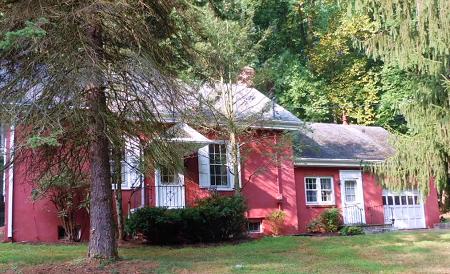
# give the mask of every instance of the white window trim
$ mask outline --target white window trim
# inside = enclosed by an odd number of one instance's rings
[[[125,137],[126,142],[123,154],[123,158],[121,161],[121,190],[131,190],[137,188],[142,187],[144,180],[144,175],[137,168],[133,167],[133,163],[132,161],[137,159],[132,159],[131,160],[130,154],[136,158],[136,156],[129,153],[133,149],[135,154],[138,153],[139,155],[139,160],[141,160],[142,155],[142,151],[139,145],[139,141],[137,138]],[[114,161],[111,157],[110,162],[111,170],[113,167]],[[116,185],[114,182],[111,189],[116,190]],[[138,180],[132,180],[136,178]]]
[[[321,206],[323,205],[332,206],[336,204],[335,201],[335,195],[334,182],[333,177],[329,176],[306,176],[308,177],[304,177],[304,187],[305,191],[304,192],[306,205],[313,205],[311,206],[317,205]],[[331,181],[331,192],[332,190],[331,197],[331,201],[327,202],[325,202],[321,201],[321,188],[320,179],[330,179]],[[308,202],[307,197],[307,192],[308,190],[306,186],[307,184],[307,179],[316,179],[316,184],[317,188],[316,189],[318,202]]]
[[[227,177],[228,185],[226,186],[221,186],[217,187],[211,185],[211,175],[209,171],[208,175],[208,183],[207,185],[203,185],[199,183],[199,187],[202,189],[208,189],[218,191],[234,191],[236,182],[233,182],[232,179],[233,173],[232,175],[229,158],[230,156],[230,150],[229,141],[227,140],[214,140],[214,141],[208,144],[208,162],[209,160],[208,168],[210,168],[209,147],[209,145],[219,144],[221,145],[225,145],[226,147],[226,152],[227,164],[226,162],[227,170]],[[238,166],[239,172],[239,173],[241,173],[241,169],[240,162]],[[241,174],[240,174],[239,179],[239,186],[241,186]],[[240,160],[240,150],[238,153],[238,157]]]
[[[264,229],[263,226],[263,222],[264,224],[263,220],[259,219],[257,220],[248,220],[249,223],[257,223],[261,224],[259,226],[259,231],[252,231],[248,230],[248,233],[251,234],[259,234],[263,233]]]

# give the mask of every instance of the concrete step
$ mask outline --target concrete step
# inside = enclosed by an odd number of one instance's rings
[[[434,227],[436,229],[450,229],[450,223],[437,223],[439,224],[434,224],[433,228]]]
[[[387,232],[398,231],[396,230],[399,230],[391,225],[382,225],[370,226],[371,225],[362,227],[365,233],[368,234],[386,233]]]

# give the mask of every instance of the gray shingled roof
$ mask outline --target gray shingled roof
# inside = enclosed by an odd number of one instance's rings
[[[210,108],[218,112],[223,114],[225,104],[221,96],[222,92],[231,92],[233,95],[233,104],[236,111],[237,118],[244,120],[248,119],[258,121],[255,125],[263,127],[267,127],[285,129],[298,129],[302,126],[302,121],[286,109],[272,101],[271,99],[256,89],[240,84],[215,84],[215,86],[207,85],[202,86],[199,91],[203,98],[210,102]]]
[[[389,132],[380,127],[365,126],[322,123],[305,124],[305,128],[295,135],[295,153],[296,159],[308,158],[313,159],[327,159],[336,160],[340,159],[355,160],[384,160],[393,153],[393,148],[389,145],[388,140]]]

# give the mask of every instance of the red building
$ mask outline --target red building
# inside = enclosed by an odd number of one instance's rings
[[[197,130],[183,123],[169,122],[176,134],[172,136],[174,142],[189,144],[190,150],[183,151],[184,168],[177,173],[165,168],[140,173],[135,164],[139,150],[130,139],[122,167],[125,172],[122,180],[124,212],[130,212],[144,206],[157,206],[173,208],[192,206],[197,200],[207,196],[213,191],[228,195],[233,194],[235,184],[240,184],[247,201],[250,233],[257,235],[271,233],[265,219],[274,210],[282,209],[287,215],[283,234],[296,234],[305,232],[307,224],[327,208],[337,207],[341,210],[345,224],[392,225],[400,229],[427,228],[440,221],[435,187],[427,197],[422,197],[418,191],[413,190],[396,193],[382,188],[365,168],[369,163],[382,161],[393,152],[387,142],[388,134],[383,128],[351,125],[321,124],[304,124],[292,114],[254,89],[233,85],[238,88],[237,99],[241,102],[240,113],[251,112],[261,112],[260,119],[250,125],[254,133],[241,142],[240,182],[234,182],[229,163],[229,149],[227,141]],[[54,205],[48,200],[32,201],[31,196],[35,182],[27,176],[27,163],[22,161],[12,161],[19,134],[11,126],[3,125],[1,135],[2,164],[6,166],[0,178],[0,224],[3,228],[5,241],[48,242],[57,242],[61,233],[59,220]],[[80,213],[77,217],[82,239],[86,239],[88,235],[88,213]],[[292,137],[288,142],[284,136],[287,131]]]

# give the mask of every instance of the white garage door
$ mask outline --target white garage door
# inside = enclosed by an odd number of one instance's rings
[[[384,189],[383,194],[384,216],[386,224],[394,224],[394,227],[401,229],[405,229],[426,228],[425,221],[424,209],[422,199],[418,191],[414,191],[392,192]]]

